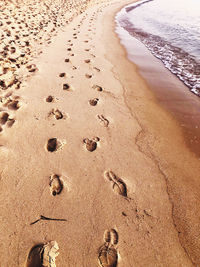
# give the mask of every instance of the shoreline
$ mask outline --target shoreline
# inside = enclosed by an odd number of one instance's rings
[[[162,175],[166,183],[167,190],[172,207],[172,215],[175,227],[178,233],[180,244],[184,249],[193,264],[197,264],[198,260],[196,252],[200,249],[200,244],[190,239],[195,231],[193,227],[195,222],[197,223],[198,219],[194,214],[196,213],[200,204],[198,198],[200,185],[197,178],[199,171],[199,150],[197,146],[193,146],[189,143],[189,138],[194,135],[194,128],[192,133],[188,133],[191,128],[186,126],[186,135],[181,128],[177,118],[181,121],[181,117],[177,116],[178,112],[174,107],[170,109],[157,98],[160,94],[159,88],[155,86],[155,82],[149,82],[149,75],[143,75],[147,69],[145,66],[145,57],[149,55],[149,59],[155,58],[151,66],[155,65],[153,69],[157,71],[159,66],[163,69],[163,73],[168,73],[168,79],[173,78],[176,85],[187,90],[181,94],[188,96],[192,100],[196,101],[198,106],[199,98],[192,94],[182,82],[168,70],[164,66],[159,60],[154,57],[146,47],[142,49],[134,46],[135,49],[134,54],[139,53],[139,57],[136,65],[131,58],[130,63],[129,55],[116,32],[116,41],[122,49],[121,56],[118,60],[113,60],[116,64],[120,78],[120,73],[125,74],[122,80],[124,88],[129,87],[127,91],[126,100],[129,106],[137,107],[138,114],[145,124],[140,124],[142,129],[136,138],[136,142],[141,153],[143,153],[154,161]],[[133,77],[127,73],[125,69],[121,67],[124,56],[127,67],[126,68],[135,72],[140,76],[140,81],[144,87],[152,89],[145,90],[142,94],[139,89],[136,94],[130,90],[135,84]],[[188,214],[180,214],[181,210],[187,210]],[[137,100],[146,101],[141,106],[141,102],[137,105]],[[140,58],[141,54],[146,50],[144,58]],[[117,28],[114,22],[113,27],[113,32]],[[163,140],[157,140],[156,136],[160,136]],[[118,58],[116,53],[111,60]],[[131,108],[134,115],[136,110]],[[157,120],[157,114],[161,117]],[[195,119],[194,122],[191,127],[195,126]],[[154,110],[154,104],[156,109],[153,112],[152,106]],[[167,121],[169,122],[164,125],[162,124]],[[177,147],[175,151],[171,148]],[[120,67],[117,63],[119,59]],[[186,137],[188,142],[184,142]],[[192,219],[193,223],[188,222]],[[182,223],[187,221],[186,225]],[[175,116],[171,112],[175,112]],[[188,194],[186,198],[184,194]],[[196,205],[193,204],[196,200]],[[196,246],[192,248],[189,246]],[[156,111],[158,108],[158,114]],[[149,111],[144,111],[149,109]]]
[[[8,109],[9,116],[14,115],[15,123],[8,128],[6,122],[0,136],[1,188],[1,209],[2,217],[0,229],[1,235],[0,260],[3,267],[27,266],[28,256],[34,265],[36,258],[29,256],[33,247],[39,245],[48,252],[59,247],[59,255],[52,254],[57,266],[104,266],[105,254],[111,251],[114,256],[108,259],[113,266],[127,267],[138,266],[192,266],[199,263],[200,242],[197,236],[200,234],[198,213],[200,205],[199,199],[198,160],[186,147],[182,133],[175,119],[162,108],[138,71],[138,67],[127,59],[127,54],[115,31],[115,15],[122,7],[122,3],[115,1],[104,1],[89,7],[59,31],[52,41],[34,61],[38,69],[17,92],[17,97],[8,102],[7,106],[18,107],[16,115],[14,109]],[[41,220],[40,218],[60,219],[64,221]]]

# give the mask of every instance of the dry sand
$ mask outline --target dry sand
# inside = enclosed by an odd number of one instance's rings
[[[5,267],[25,266],[30,267],[45,266],[77,267],[114,266],[126,267],[143,266],[200,266],[199,211],[200,204],[199,191],[199,159],[187,148],[181,129],[172,116],[162,109],[143,79],[138,75],[136,67],[126,59],[126,54],[114,32],[114,15],[124,5],[131,1],[71,1],[67,4],[63,1],[25,1],[7,2],[1,18],[4,27],[3,32],[14,30],[10,37],[2,36],[4,50],[1,57],[2,66],[1,83],[0,183],[1,187],[0,200],[1,217],[0,226],[0,266]],[[14,61],[9,59],[19,48],[21,55]],[[16,41],[10,42],[16,32],[19,36],[20,44]],[[32,44],[22,49],[21,43],[28,41]],[[18,18],[22,24],[22,29],[17,33]],[[36,35],[30,31],[38,27]],[[28,36],[22,36],[26,27]],[[62,26],[51,24],[53,20]],[[15,80],[10,84],[8,76]]]

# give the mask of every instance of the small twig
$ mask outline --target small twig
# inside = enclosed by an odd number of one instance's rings
[[[41,220],[47,220],[60,221],[68,221],[65,219],[61,219],[53,218],[49,218],[42,215],[40,215],[40,219],[38,219],[35,221],[29,224],[32,225],[40,221]]]

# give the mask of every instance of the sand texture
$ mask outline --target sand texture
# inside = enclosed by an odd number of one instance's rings
[[[200,266],[199,189],[199,160],[186,146],[182,132],[173,117],[160,107],[151,91],[147,87],[144,80],[138,75],[136,67],[126,59],[126,55],[114,31],[114,17],[117,11],[129,1],[112,0],[98,1],[60,1],[1,1],[1,9],[0,28],[1,32],[0,107],[0,240],[0,267],[7,267],[56,267],[81,267],[188,266]]]

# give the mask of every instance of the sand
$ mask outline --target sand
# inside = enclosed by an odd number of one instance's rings
[[[31,45],[30,49],[23,50],[24,55],[20,55],[15,62],[9,59],[10,52],[1,56],[3,64],[7,66],[0,77],[1,85],[0,182],[1,186],[0,201],[1,205],[0,242],[0,267],[24,266],[28,267],[45,266],[127,267],[140,266],[198,266],[200,248],[199,233],[199,159],[187,146],[179,124],[167,111],[162,108],[137,71],[137,67],[127,60],[126,53],[114,32],[114,16],[119,9],[130,1],[105,0],[107,1],[68,1],[41,1],[36,2],[26,1],[8,2],[1,20],[7,29],[17,22],[6,23],[13,18],[12,12],[16,12],[16,17],[24,21],[20,33],[26,28]],[[41,25],[49,25],[36,32],[36,40],[32,41],[31,27],[26,27],[26,21],[35,29]],[[10,38],[3,36],[4,43],[11,49]],[[53,33],[49,24],[54,18],[56,24]],[[14,77],[18,82],[9,83],[9,77]],[[17,49],[21,48],[15,42],[11,44]],[[24,36],[19,37],[20,42],[25,41]]]

